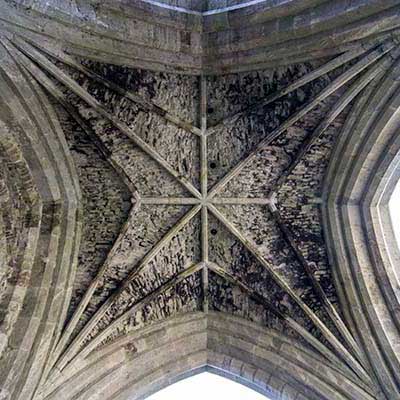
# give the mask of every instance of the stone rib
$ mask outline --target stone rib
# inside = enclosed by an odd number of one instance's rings
[[[185,269],[177,274],[164,284],[140,300],[127,310],[97,335],[79,352],[74,352],[73,358],[67,362],[72,362],[78,355],[81,359],[85,357],[93,350],[115,330],[121,322],[123,322],[129,315],[134,313],[147,304],[169,289],[173,287],[185,279],[203,268],[203,263],[198,263]],[[60,365],[59,368],[63,368]]]
[[[281,175],[277,181],[272,191],[277,192],[283,184],[286,179],[292,172],[313,144],[326,130],[330,125],[347,106],[363,91],[365,87],[387,68],[393,63],[392,57],[399,53],[399,49],[383,57],[364,74],[354,82],[351,86],[339,99],[335,104],[326,117],[311,134],[306,139],[300,148],[294,159],[289,166]]]
[[[145,256],[140,263],[127,277],[122,283],[107,299],[95,313],[88,322],[74,339],[66,350],[61,356],[57,362],[55,368],[62,369],[68,362],[79,350],[81,341],[87,336],[97,323],[105,314],[122,292],[126,290],[131,282],[140,272],[161,250],[165,245],[169,243],[172,238],[200,211],[201,206],[197,205],[187,212],[183,218],[174,226],[163,237]]]
[[[399,360],[393,347],[398,341],[398,319],[394,315],[389,292],[394,289],[389,283],[387,272],[392,268],[391,264],[385,264],[378,254],[391,246],[381,240],[380,231],[390,229],[384,218],[375,214],[384,214],[387,206],[384,189],[375,187],[377,181],[386,189],[391,183],[384,163],[396,156],[399,146],[391,147],[398,138],[398,123],[400,91],[399,79],[400,59],[397,59],[392,67],[386,71],[384,76],[367,90],[354,106],[342,130],[342,134],[334,151],[324,184],[323,195],[327,205],[323,209],[323,221],[326,225],[326,234],[334,246],[328,247],[329,255],[337,267],[333,271],[343,312],[366,349],[376,377],[382,390],[387,398],[395,398],[399,396],[400,378]]]
[[[62,352],[68,341],[68,340],[90,300],[96,288],[99,281],[104,274],[110,261],[124,236],[133,216],[139,205],[137,202],[130,212],[130,216],[122,229],[120,234],[113,246],[104,263],[98,273],[96,277],[91,283],[85,294],[74,313],[72,318],[67,324],[59,341],[57,339],[44,375],[47,375],[57,358]],[[28,68],[31,67],[30,73],[34,75],[45,88],[66,108],[83,128],[90,130],[86,123],[79,117],[74,109],[65,99],[61,91],[57,89],[52,81],[46,77],[44,73],[33,64],[21,53],[15,51],[13,47],[7,46],[8,50],[12,52],[23,65]],[[101,151],[123,177],[131,191],[135,189],[128,176],[126,176],[122,169],[113,163],[106,149],[96,142]]]
[[[120,176],[122,180],[133,194],[136,190],[133,183],[130,178],[123,169],[113,157],[111,152],[106,147],[101,140],[93,130],[80,116],[74,107],[70,104],[61,90],[57,88],[53,81],[47,77],[45,73],[33,63],[21,52],[16,50],[14,46],[4,43],[5,46],[10,53],[43,88],[58,101],[78,124],[86,135],[90,138],[100,152]]]
[[[155,151],[153,147],[149,145],[137,135],[124,123],[120,121],[109,113],[97,100],[81,87],[76,82],[55,66],[45,57],[29,44],[18,39],[15,39],[11,42],[20,50],[35,62],[37,63],[61,83],[67,87],[88,104],[98,113],[110,121],[116,127],[128,137],[148,155],[162,167],[184,187],[196,197],[201,198],[200,192],[195,188],[191,182],[184,177],[177,171]]]
[[[34,224],[30,223],[25,230],[25,237],[26,245],[19,250],[19,258],[20,262],[17,281],[12,289],[8,303],[7,311],[4,316],[3,325],[2,340],[7,342],[0,350],[2,357],[2,365],[7,366],[6,346],[13,338],[14,335],[18,334],[20,319],[24,300],[29,292],[29,281],[31,277],[31,271],[35,271],[35,260],[44,241],[40,227],[43,216],[43,203],[39,197],[28,209],[30,213],[38,221]],[[16,390],[18,371],[24,368],[24,364],[28,355],[20,348],[14,356],[12,360],[8,363],[9,371],[3,375],[0,387],[7,389],[11,393]],[[15,156],[6,154],[10,151],[14,153],[16,149],[15,143],[8,141],[6,136],[1,136],[3,133],[1,120],[0,122],[0,153],[3,153],[9,162],[20,162]],[[29,335],[24,334],[21,342],[29,344]],[[25,317],[28,322],[34,319],[31,314]],[[35,332],[33,324],[32,325],[32,337]],[[3,83],[0,76],[0,86]],[[1,156],[0,161],[6,160]],[[32,189],[36,189],[28,187],[24,190]],[[1,97],[0,99],[0,109],[1,107]],[[17,345],[21,345],[20,340]]]
[[[63,314],[70,295],[68,288],[75,266],[74,254],[79,239],[80,227],[78,216],[80,194],[75,172],[66,150],[66,144],[50,106],[38,87],[23,74],[7,52],[5,46],[0,46],[2,94],[2,115],[6,115],[14,125],[14,133],[22,143],[21,148],[32,175],[32,179],[39,195],[36,205],[39,209],[32,213],[32,232],[37,228],[37,241],[26,256],[31,264],[28,281],[32,286],[37,288],[36,292],[31,292],[30,303],[23,316],[18,322],[27,334],[16,333],[16,344],[19,348],[0,386],[17,398],[30,398],[36,388],[41,376],[43,364],[46,360],[53,341],[59,331]],[[56,293],[58,297],[58,302],[51,302]],[[30,147],[29,156],[25,154],[29,143]],[[34,348],[36,353],[29,353]],[[33,240],[33,234],[28,241]]]
[[[319,282],[315,277],[312,268],[304,257],[296,243],[293,235],[291,231],[283,221],[278,210],[271,207],[271,213],[280,230],[302,266],[310,280],[313,288],[317,295],[320,302],[334,324],[340,333],[353,354],[362,365],[366,366],[365,357],[359,346],[354,339],[351,333],[345,324],[337,311],[326,295]]]
[[[209,263],[209,269],[231,284],[239,287],[252,298],[257,302],[261,304],[284,322],[304,339],[312,347],[333,364],[333,365],[340,373],[345,375],[355,383],[371,393],[369,389],[365,384],[358,376],[331,351],[305,329],[299,324],[286,312],[281,311],[268,300],[253,289],[215,263]]]
[[[373,48],[378,46],[365,46],[359,45],[355,50],[350,50],[308,73],[294,82],[289,84],[284,88],[267,96],[263,99],[236,113],[228,116],[224,118],[208,129],[211,133],[225,125],[232,124],[235,120],[269,104],[312,81],[317,79],[350,61],[366,53]]]
[[[26,38],[24,38],[19,34],[20,39],[25,41],[37,49],[56,59],[64,64],[73,68],[81,72],[90,78],[110,89],[114,91],[138,105],[143,111],[154,113],[164,119],[164,120],[173,124],[177,127],[200,137],[201,133],[200,129],[180,119],[166,110],[152,102],[147,100],[141,96],[123,88],[120,86],[104,78],[83,65],[77,62],[63,51],[51,51],[47,48]]]
[[[196,198],[176,197],[141,197],[138,201],[142,204],[161,205],[193,205],[198,204],[202,201]]]
[[[295,302],[305,313],[320,331],[327,340],[335,349],[338,354],[353,370],[364,382],[369,384],[371,380],[368,374],[363,367],[348,351],[309,307],[300,299],[283,278],[278,275],[271,266],[264,258],[253,243],[248,239],[239,231],[219,212],[217,208],[210,204],[208,207],[213,214],[235,237],[239,239],[269,273],[274,280]]]
[[[200,145],[200,175],[201,191],[203,199],[207,199],[208,187],[208,168],[207,145],[207,138],[206,134],[207,128],[207,81],[205,76],[201,75],[199,79],[200,81],[200,124],[201,128]],[[202,271],[203,307],[203,311],[207,313],[209,308],[208,299],[208,289],[209,283],[207,262],[209,258],[209,242],[208,232],[209,228],[207,207],[203,204],[201,212],[201,246],[202,260],[204,263],[204,267]]]
[[[61,337],[57,343],[55,348],[53,351],[49,369],[53,367],[58,358],[63,352],[65,350],[69,340],[75,329],[79,321],[90,301],[99,283],[103,277],[109,265],[117,251],[130,226],[139,207],[139,203],[135,203],[131,210],[128,218],[121,230],[118,236],[100,269],[95,277],[91,282],[84,295],[80,301],[70,320],[68,322]]]
[[[72,318],[68,323],[60,339],[55,341],[54,347],[49,361],[44,372],[44,377],[48,374],[55,361],[62,351],[80,318],[83,312],[90,300],[100,278],[104,273],[107,267],[109,258],[115,253],[115,250],[125,233],[128,225],[132,216],[136,211],[137,207],[134,207],[127,222],[123,228],[119,237],[113,247],[110,253],[95,279],[91,283]],[[62,92],[56,88],[53,82],[38,68],[33,64],[21,53],[16,51],[14,47],[7,44],[5,45],[9,52],[26,68],[28,72],[42,84],[44,88],[50,92],[72,115],[87,133],[90,129],[85,122],[81,119],[72,106],[66,101]],[[105,147],[96,142],[95,143],[100,150],[112,164],[113,168],[117,167],[112,162],[108,153]],[[121,170],[116,168],[123,176],[124,180],[132,192],[133,186],[129,178]],[[65,319],[66,309],[64,315],[63,322]]]
[[[72,289],[75,278],[77,267],[82,228],[80,221],[82,215],[80,207],[66,204],[60,211],[60,219],[64,220],[66,224],[60,224],[58,243],[58,252],[61,256],[58,257],[54,268],[53,278],[58,280],[54,286],[54,293],[50,292],[50,296],[54,296],[57,291],[65,293],[60,309],[57,309],[58,303],[53,301],[47,314],[53,316],[50,321],[54,322],[55,330],[51,343],[51,349],[53,349],[61,335],[62,330],[64,326],[72,294]],[[61,126],[58,121],[55,111],[49,102],[41,88],[33,78],[31,84],[38,98],[38,102],[42,107],[45,112],[44,114],[47,118],[43,121],[44,125],[48,122],[48,126],[52,128],[49,132],[54,132],[58,135],[59,140],[66,148],[67,144],[63,135]],[[74,167],[70,167],[71,174],[74,178],[76,190],[80,193],[80,189],[76,182],[78,182],[78,177],[73,168]],[[46,362],[39,385],[45,380],[48,365],[46,360]],[[64,260],[69,260],[72,266],[70,269],[65,268]],[[66,157],[72,166],[73,161],[69,153],[67,153]],[[70,232],[75,230],[75,234],[72,238]],[[26,73],[27,79],[31,76]],[[57,227],[52,230],[57,232]],[[51,356],[52,350],[50,350],[49,357]]]
[[[297,165],[316,139],[321,135],[344,109],[363,89],[385,69],[392,63],[392,56],[385,56],[380,60],[371,69],[357,80],[336,103],[328,115],[306,140],[289,167],[283,173],[279,178],[273,190],[275,192],[279,191],[280,187]],[[349,330],[327,297],[319,283],[316,279],[311,268],[303,256],[301,251],[296,244],[292,233],[283,221],[277,208],[272,204],[270,204],[270,210],[273,217],[287,241],[293,250],[308,276],[323,306],[349,347],[360,362],[364,365],[366,364],[365,357]]]
[[[186,205],[201,204],[202,200],[196,198],[176,197],[141,197],[136,201],[140,201],[142,204],[165,205],[171,204],[178,205]],[[250,204],[267,205],[271,203],[271,198],[243,197],[236,197],[238,198],[230,197],[218,197],[212,199],[212,204],[238,205],[248,205]]]
[[[270,133],[252,150],[248,156],[239,162],[213,187],[209,193],[210,198],[214,197],[230,181],[239,174],[244,167],[263,149],[290,127],[304,116],[326,98],[337,90],[385,54],[396,46],[391,42],[389,42],[384,45],[381,45],[378,49],[371,52],[337,78],[318,94],[315,99],[303,107],[297,112],[286,120],[282,125]]]

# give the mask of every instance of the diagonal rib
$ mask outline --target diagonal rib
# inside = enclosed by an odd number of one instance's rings
[[[106,313],[120,294],[126,290],[131,282],[141,271],[161,250],[164,246],[168,244],[177,233],[187,225],[190,220],[200,211],[202,205],[197,205],[185,214],[167,233],[145,256],[137,267],[131,272],[118,289],[113,292],[96,312],[71,343],[67,349],[57,362],[56,367],[62,369],[75,354],[79,351],[81,343],[99,321]],[[96,277],[94,284],[95,286],[100,277]]]
[[[395,47],[392,41],[382,45],[378,49],[371,52],[328,85],[328,86],[317,95],[315,99],[308,103],[276,129],[271,132],[250,152],[250,154],[238,163],[213,187],[209,193],[209,198],[213,197],[225,187],[233,178],[237,176],[248,163],[256,157],[259,152],[267,146],[295,123],[298,121],[325,99],[369,66],[379,59],[385,54]]]
[[[37,63],[60,82],[67,87],[89,105],[98,113],[107,119],[117,128],[127,136],[139,147],[162,167],[184,187],[196,197],[201,198],[201,194],[188,179],[184,177],[177,171],[148,144],[124,123],[107,111],[98,101],[66,74],[61,70],[55,66],[45,57],[29,44],[19,39],[14,39],[12,43],[33,61]]]
[[[270,264],[265,260],[263,256],[254,244],[247,238],[224,217],[215,206],[209,204],[208,208],[214,215],[235,237],[241,241],[244,245],[268,272],[274,280],[294,301],[303,311],[314,324],[321,332],[326,339],[333,347],[337,353],[353,370],[365,383],[369,384],[371,380],[368,374],[363,367],[342,344],[329,329],[320,319],[300,298],[292,289],[284,279],[276,273]]]

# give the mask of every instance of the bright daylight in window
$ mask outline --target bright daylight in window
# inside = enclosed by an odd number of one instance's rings
[[[240,384],[214,374],[205,372],[180,381],[165,388],[147,398],[147,400],[205,400],[219,400],[223,399],[236,400],[268,400],[265,396],[260,394],[255,391]]]
[[[393,227],[398,245],[399,245],[400,248],[400,181],[399,181],[396,186],[394,191],[390,199],[389,204],[390,215],[392,220]]]

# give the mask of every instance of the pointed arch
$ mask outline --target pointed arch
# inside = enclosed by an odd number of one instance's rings
[[[360,385],[352,381],[344,374],[325,364],[323,356],[296,341],[241,318],[221,313],[210,312],[209,314],[193,313],[182,315],[133,332],[95,350],[86,358],[80,360],[53,377],[52,381],[47,383],[40,395],[43,400],[64,399],[111,399],[116,400],[141,399],[182,378],[201,371],[210,370],[223,374],[255,389],[274,399],[373,399]]]
[[[30,399],[37,388],[48,355],[61,331],[70,299],[80,237],[79,209],[80,191],[78,180],[61,128],[50,103],[37,83],[23,73],[4,47],[0,46],[0,152],[5,174],[11,174],[7,190],[10,206],[3,209],[2,215],[5,228],[15,226],[19,227],[21,235],[17,247],[6,246],[6,256],[14,276],[8,281],[8,292],[1,300],[5,302],[5,314],[1,327],[1,353],[0,397],[16,399]],[[16,204],[17,199],[24,199],[23,204]]]
[[[380,381],[383,390],[388,398],[397,398],[400,388],[400,342],[399,309],[400,289],[396,263],[399,259],[399,252],[396,243],[388,208],[388,202],[399,177],[399,160],[400,142],[398,133],[400,128],[400,83],[399,78],[400,66],[398,60],[394,67],[372,85],[358,100],[351,112],[344,127],[332,158],[326,180],[324,195],[327,200],[327,205],[324,209],[325,227],[332,263],[337,266],[335,273],[336,283],[344,312],[354,334],[360,338],[375,373]]]

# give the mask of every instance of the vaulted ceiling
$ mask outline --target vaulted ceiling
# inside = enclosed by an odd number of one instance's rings
[[[238,379],[275,399],[400,399],[400,274],[395,262],[400,260],[386,205],[400,174],[399,47],[400,1],[259,0],[255,1],[90,1],[0,1],[0,381],[0,399],[139,399],[181,377],[206,369]]]

